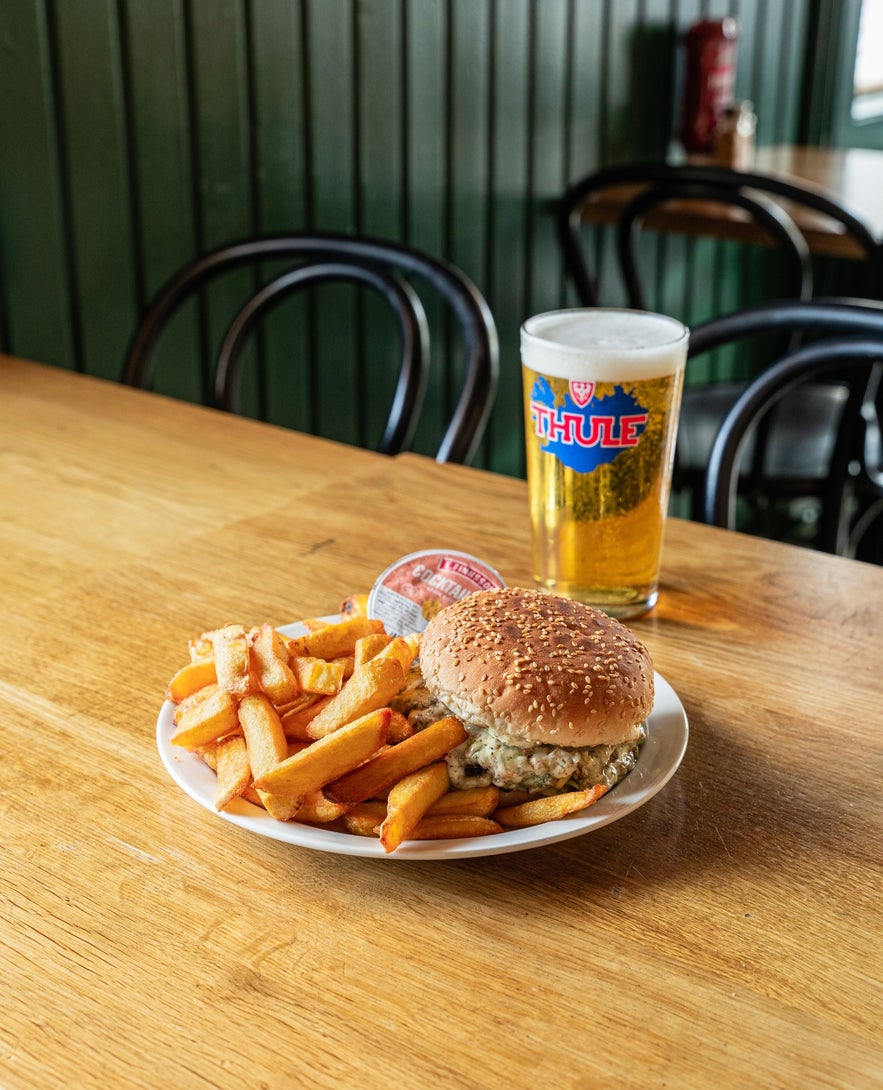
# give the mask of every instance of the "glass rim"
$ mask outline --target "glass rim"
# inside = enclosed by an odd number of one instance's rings
[[[526,340],[553,352],[571,355],[591,351],[594,346],[581,346],[565,344],[560,341],[530,329],[530,324],[564,316],[589,316],[605,314],[618,314],[645,317],[669,324],[676,333],[669,339],[663,339],[647,345],[616,345],[616,352],[639,355],[677,346],[689,338],[690,328],[677,318],[658,312],[634,308],[616,307],[577,307],[573,308],[562,308],[538,313],[525,320],[521,326],[522,346]]]

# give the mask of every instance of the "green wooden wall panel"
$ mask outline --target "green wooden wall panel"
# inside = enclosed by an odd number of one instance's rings
[[[253,233],[316,228],[398,238],[461,265],[485,293],[497,319],[501,349],[501,387],[479,463],[504,472],[523,473],[519,328],[526,314],[573,301],[562,272],[552,218],[553,201],[569,182],[607,161],[664,154],[679,119],[683,30],[697,18],[734,13],[742,24],[736,92],[757,102],[760,141],[790,140],[798,133],[810,0],[427,0],[125,0],[70,4],[52,0],[7,0],[0,8],[0,142],[0,345],[14,352],[112,377],[118,373],[136,313],[177,266],[213,246]],[[376,441],[391,397],[395,336],[375,302],[342,288],[298,296],[282,307],[251,347],[246,407],[282,423],[369,445]],[[642,260],[653,275],[652,305],[690,319],[736,305],[761,287],[765,270],[728,246],[666,238],[648,245]],[[204,346],[217,341],[252,276],[240,273],[184,313],[162,343],[157,387],[176,396],[203,400],[208,394]],[[415,449],[434,451],[461,375],[457,341],[450,326],[434,347],[432,377]],[[609,303],[623,299],[612,265],[610,232],[597,231],[593,242]],[[726,376],[735,363],[713,360],[709,373]],[[424,292],[432,322],[440,307]]]
[[[413,245],[432,253],[443,254],[446,243],[446,188],[448,153],[447,99],[447,30],[446,5],[435,0],[414,0],[406,6],[405,50],[407,63],[405,76],[406,112],[404,123],[406,189],[406,238]]]
[[[116,4],[109,0],[78,6],[62,4],[56,6],[61,95],[65,104],[61,120],[64,128],[65,176],[68,184],[76,275],[76,297],[83,354],[93,374],[117,380],[120,360],[139,312],[132,242],[131,187],[125,129],[125,110]]]
[[[448,202],[450,150],[449,99],[452,63],[448,4],[436,0],[412,0],[403,6],[403,32],[405,112],[403,118],[403,156],[405,179],[404,238],[414,247],[441,257],[447,257],[450,241],[450,206]],[[443,433],[442,414],[450,394],[444,383],[443,362],[447,344],[446,339],[440,343],[434,340],[426,402],[415,449],[425,453],[436,450]],[[438,301],[425,295],[424,300],[432,330],[444,329],[444,312]]]
[[[0,279],[3,349],[70,369],[83,363],[78,347],[77,314],[71,303],[71,270],[58,142],[59,138],[54,77],[54,44],[43,7],[27,0],[6,0],[0,7],[0,41],[3,47],[0,77]]]
[[[252,105],[252,149],[254,232],[260,234],[283,233],[304,228],[309,220],[306,179],[308,167],[308,133],[304,19],[302,7],[287,0],[262,0],[249,6],[247,28],[249,81]],[[260,342],[267,416],[274,423],[311,431],[316,427],[316,393],[312,379],[308,312],[310,299],[305,292],[292,297],[266,322]],[[284,263],[265,268],[268,278],[283,271]]]
[[[529,109],[531,12],[530,0],[498,0],[491,8],[490,104],[491,126],[489,153],[491,197],[488,202],[487,264],[483,285],[498,326],[502,378],[497,397],[496,411],[487,431],[487,464],[523,473],[524,454],[520,367],[519,330],[523,317],[529,282],[529,256],[525,242],[529,238],[527,205],[525,199],[529,178],[528,153],[530,138],[526,121]]]
[[[251,235],[255,229],[251,155],[248,59],[243,0],[191,0],[186,13],[194,132],[192,138],[198,175],[195,195],[196,229],[200,251]],[[204,329],[207,346],[219,344],[230,320],[255,283],[253,273],[243,270],[225,276],[205,292]],[[256,350],[248,353],[243,382],[243,410],[256,412],[261,401],[261,376]]]
[[[595,0],[573,0],[569,48],[570,73],[568,99],[565,104],[569,121],[568,146],[568,178],[572,179],[587,173],[598,165],[605,123],[602,78],[605,48],[604,43],[605,5],[598,4]]]
[[[323,230],[350,232],[357,230],[358,163],[356,157],[356,112],[355,51],[357,47],[352,4],[345,0],[306,0],[308,45],[310,53],[308,103],[311,136],[309,193],[312,225]],[[347,288],[323,289],[310,350],[315,369],[317,428],[330,437],[347,441],[356,436],[359,413],[358,351],[356,337],[357,309],[355,293]]]
[[[565,59],[568,55],[570,34],[569,7],[565,0],[551,0],[547,3],[533,5],[531,9],[531,94],[528,119],[532,136],[529,148],[529,195],[532,211],[528,263],[528,291],[524,306],[525,316],[559,305],[563,297],[563,274],[553,215],[554,202],[568,185],[567,171],[569,164],[567,134],[560,120],[566,109],[567,97]]]
[[[127,63],[124,70],[127,91],[133,218],[132,256],[140,307],[144,306],[171,274],[200,251],[196,214],[194,153],[189,72],[188,37],[182,0],[157,0],[148,6],[136,0],[129,0],[123,9],[121,44]],[[168,395],[200,401],[206,394],[195,308],[190,308],[162,339],[157,351],[157,386]]]
[[[484,284],[486,279],[487,255],[490,123],[489,108],[489,28],[490,4],[476,4],[470,0],[453,0],[450,6],[449,46],[448,109],[449,144],[447,170],[446,216],[448,237],[445,255],[477,283]],[[440,376],[443,384],[439,406],[445,418],[453,408],[456,394],[462,382],[462,355],[449,347],[441,363]]]
[[[262,233],[285,231],[306,222],[306,206],[303,182],[307,165],[307,151],[304,138],[304,47],[299,9],[288,0],[260,0],[250,5],[250,79],[253,85],[254,111],[253,151],[256,159],[255,167],[257,227]]]
[[[130,0],[125,9],[125,42],[130,103],[129,138],[132,148],[134,213],[139,228],[133,241],[137,247],[138,275],[143,305],[174,270],[188,260],[196,250],[190,122],[188,104],[187,59],[184,24],[180,0],[153,3],[148,7],[136,0]]]
[[[355,156],[357,165],[356,220],[357,231],[372,237],[401,239],[404,231],[404,144],[401,120],[405,106],[404,85],[405,56],[403,46],[404,26],[402,4],[375,1],[358,9],[355,31]],[[393,396],[397,374],[398,339],[383,303],[371,295],[362,294],[357,304],[358,398],[361,421],[361,441],[373,446],[382,434]]]

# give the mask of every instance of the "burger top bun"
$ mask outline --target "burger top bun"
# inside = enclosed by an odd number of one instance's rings
[[[601,611],[575,601],[532,589],[507,588],[474,593],[436,614],[423,633],[420,649],[420,664],[428,690],[464,722],[515,735],[532,742],[569,747],[584,747],[635,740],[654,703],[653,666],[646,648],[626,627]]]

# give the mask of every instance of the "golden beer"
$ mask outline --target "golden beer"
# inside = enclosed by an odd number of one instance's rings
[[[669,492],[688,336],[687,328],[673,319],[643,312],[584,309],[540,314],[525,323],[521,334],[527,461],[535,579],[543,587],[599,607],[616,617],[631,617],[652,608],[657,599],[660,556]]]

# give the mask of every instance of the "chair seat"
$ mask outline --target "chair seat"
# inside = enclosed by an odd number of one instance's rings
[[[808,384],[788,393],[772,411],[762,469],[764,477],[796,482],[825,480],[827,476],[839,424],[848,396],[848,388],[840,383]],[[685,390],[678,432],[678,470],[685,476],[705,474],[714,441],[722,421],[746,389],[746,384],[721,384],[710,388]],[[746,437],[742,464],[744,473],[754,457],[754,431]]]

